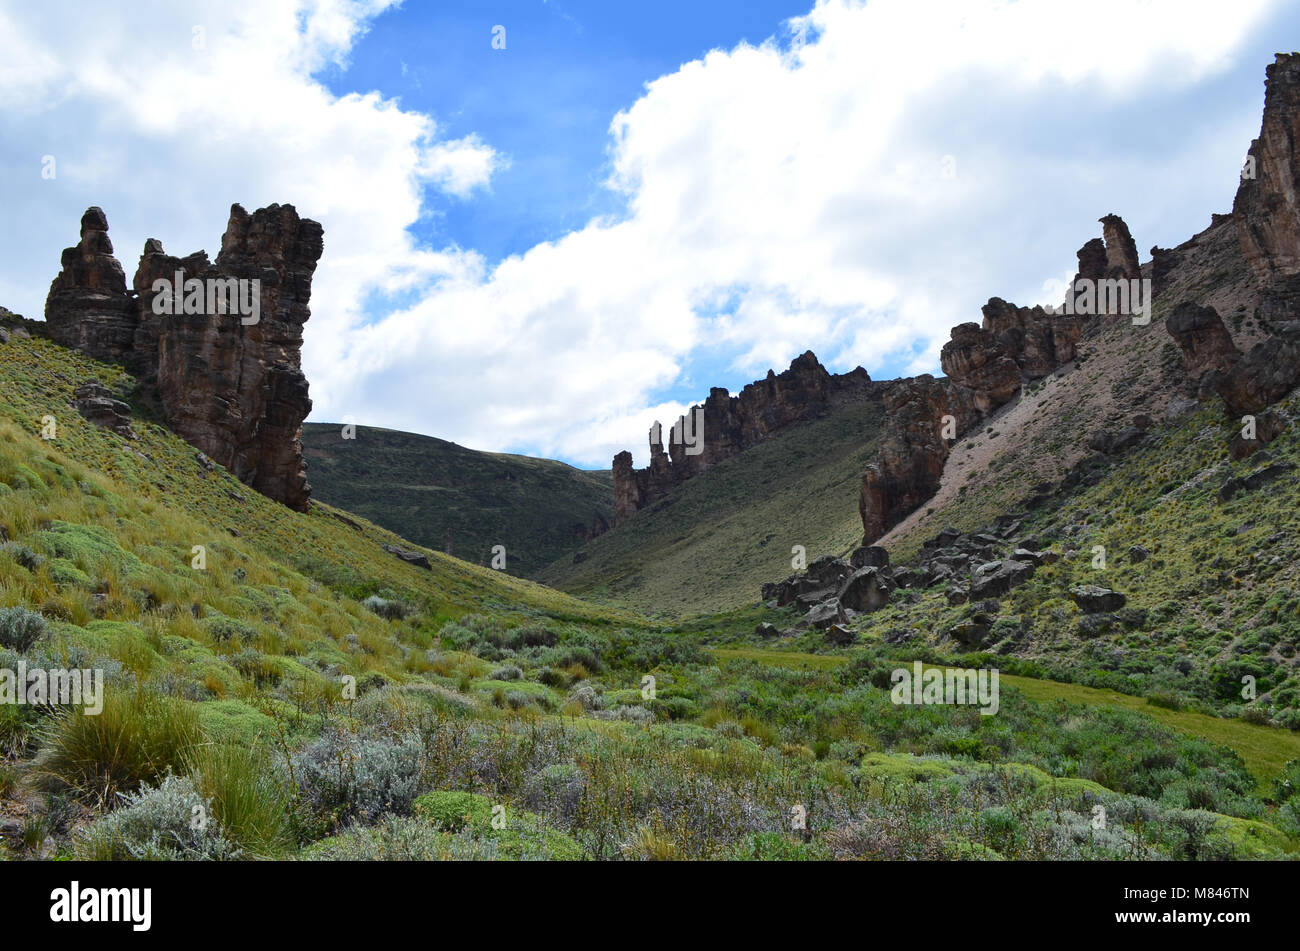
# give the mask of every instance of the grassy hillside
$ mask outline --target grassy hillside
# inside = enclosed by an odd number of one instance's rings
[[[556,461],[509,454],[478,452],[441,439],[370,427],[355,427],[355,439],[343,439],[341,425],[306,424],[302,435],[314,498],[363,516],[433,550],[444,551],[447,532],[451,531],[453,555],[475,564],[491,565],[493,545],[505,545],[507,572],[529,578],[551,561],[577,549],[595,521],[613,522],[612,485],[609,471],[587,472]]]
[[[1239,754],[1129,710],[1008,693],[996,718],[958,706],[898,707],[889,701],[888,667],[896,661],[875,641],[788,669],[743,656],[718,664],[702,647],[745,643],[767,610],[755,607],[667,627],[429,551],[429,570],[385,554],[382,544],[413,544],[325,504],[295,514],[198,462],[192,449],[142,416],[133,441],[88,425],[68,406],[74,385],[93,377],[129,394],[132,382],[120,372],[37,339],[0,344],[0,669],[74,667],[104,671],[104,711],[0,704],[0,858],[178,858],[422,859],[1229,858],[1289,856],[1300,833],[1300,765],[1260,783]],[[806,806],[807,831],[791,829],[791,803]],[[57,438],[39,438],[43,416],[56,417]],[[1103,830],[1092,825],[1099,804],[1110,818]],[[194,545],[204,546],[207,564],[195,568]],[[490,822],[497,805],[505,809],[504,829]],[[808,427],[846,424],[849,413]]]
[[[875,454],[882,409],[878,401],[845,399],[834,404],[823,418],[787,428],[754,447],[715,466],[582,548],[579,559],[562,557],[537,575],[538,580],[584,597],[604,599],[648,612],[677,615],[724,609],[756,601],[761,583],[790,573],[793,545],[805,546],[810,561],[817,553],[847,551],[861,539],[861,523],[856,509],[861,472]]]

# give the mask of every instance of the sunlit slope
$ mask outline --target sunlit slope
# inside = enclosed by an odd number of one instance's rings
[[[15,535],[62,512],[64,517],[101,525],[114,535],[129,521],[138,537],[153,537],[178,560],[189,562],[192,545],[206,546],[210,571],[234,568],[223,553],[240,560],[267,561],[357,597],[383,587],[437,605],[454,614],[486,607],[543,611],[584,618],[608,615],[560,593],[427,549],[430,569],[408,565],[383,549],[386,544],[414,550],[416,546],[392,533],[326,505],[313,503],[310,512],[302,515],[256,493],[219,467],[210,471],[197,460],[195,450],[160,424],[137,417],[132,424],[139,438],[133,441],[88,423],[73,408],[73,389],[84,380],[98,379],[129,400],[133,382],[123,371],[37,338],[0,345],[0,415],[8,420],[2,477],[12,488],[0,502],[0,513]],[[40,439],[43,417],[54,417],[58,435],[52,440]],[[88,480],[79,467],[84,467],[94,492],[83,492],[78,483]]]
[[[582,555],[557,560],[538,575],[539,580],[579,595],[604,598],[642,610],[676,615],[726,609],[757,601],[762,582],[790,574],[793,545],[804,545],[810,559],[820,552],[845,552],[862,537],[857,502],[862,469],[875,455],[882,410],[878,400],[846,400],[833,404],[824,417],[789,428],[710,469],[581,549]]]

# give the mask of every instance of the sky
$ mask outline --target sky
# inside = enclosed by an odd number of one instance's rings
[[[0,304],[35,318],[86,206],[101,205],[129,279],[150,236],[178,256],[203,248],[215,257],[231,204],[291,203],[326,229],[302,355],[318,422],[354,422],[439,436],[473,448],[554,457],[584,468],[603,468],[625,447],[644,465],[649,423],[671,420],[717,385],[736,391],[811,348],[834,373],[863,365],[876,380],[932,371],[952,325],[980,318],[980,305],[995,294],[1019,304],[1054,303],[1102,214],[1122,214],[1142,250],[1179,244],[1230,208],[1244,154],[1261,121],[1264,69],[1275,53],[1300,46],[1300,5],[1279,0],[803,0],[406,0],[176,0],[109,5],[0,1]]]

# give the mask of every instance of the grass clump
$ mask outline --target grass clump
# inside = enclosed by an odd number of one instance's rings
[[[96,715],[87,714],[82,708],[57,718],[43,731],[34,767],[40,784],[49,789],[70,792],[78,798],[107,803],[117,794],[133,792],[143,783],[157,782],[170,771],[180,771],[186,757],[202,739],[196,709],[189,703],[139,690],[124,692],[113,690],[105,694],[102,711]]]

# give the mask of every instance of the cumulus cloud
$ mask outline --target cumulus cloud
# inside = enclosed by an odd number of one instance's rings
[[[11,243],[17,261],[0,266],[0,299],[33,301],[26,275],[47,272],[86,203],[101,203],[131,253],[160,219],[169,251],[214,245],[228,202],[292,201],[327,227],[304,357],[319,417],[427,432],[480,448],[524,450],[599,466],[629,446],[643,463],[649,421],[674,418],[684,406],[664,397],[699,352],[716,353],[739,379],[752,378],[812,347],[832,368],[929,372],[951,325],[975,318],[989,295],[1034,301],[1111,210],[1126,215],[1140,242],[1185,238],[1187,217],[1171,205],[1227,194],[1259,109],[1198,113],[1193,98],[1199,87],[1227,69],[1274,2],[1091,1],[823,0],[767,44],[718,50],[648,83],[642,95],[611,120],[608,187],[624,198],[626,210],[495,264],[449,241],[418,247],[407,229],[428,210],[428,188],[471,202],[505,160],[477,136],[441,140],[436,121],[370,91],[335,98],[311,77],[327,63],[341,63],[383,3],[279,2],[173,8],[132,20],[132,31],[93,18],[71,31],[23,11],[0,20],[0,80],[20,67],[18,82],[0,84],[7,151],[21,143],[42,258]],[[1143,104],[1184,113],[1189,128],[1174,142],[1147,132]],[[63,154],[57,193],[36,180],[36,151]],[[208,22],[206,52],[190,49],[191,26]],[[149,23],[150,57],[139,56],[139,23]]]

